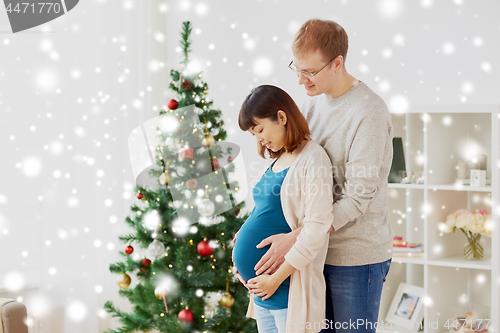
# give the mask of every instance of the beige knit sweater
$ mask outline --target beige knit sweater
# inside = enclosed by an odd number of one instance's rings
[[[385,102],[363,82],[359,82],[345,94],[333,99],[328,99],[324,94],[310,98],[303,106],[302,111],[308,122],[311,132],[311,137],[325,149],[332,162],[335,183],[334,188],[335,202],[333,206],[333,215],[332,224],[336,231],[330,233],[329,248],[326,263],[331,265],[350,266],[371,264],[385,261],[392,257],[392,248],[393,230],[390,223],[388,208],[388,176],[392,162],[393,152],[392,144],[393,132],[391,117]]]
[[[303,226],[295,244],[285,257],[288,262],[297,269],[291,276],[287,317],[287,333],[316,333],[320,331],[325,315],[325,284],[323,273],[328,244],[327,232],[333,220],[332,212],[333,202],[333,184],[331,162],[324,149],[317,142],[309,141],[292,164],[283,181],[280,194],[282,207],[285,218],[292,230]],[[251,296],[247,317],[255,318],[253,295]],[[269,161],[264,171],[268,168],[275,159]]]

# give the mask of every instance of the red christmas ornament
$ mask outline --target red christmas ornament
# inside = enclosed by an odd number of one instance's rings
[[[212,161],[213,171],[214,171],[219,168],[220,168],[220,165],[218,159],[214,158]]]
[[[197,251],[201,256],[206,257],[210,256],[213,252],[214,250],[210,245],[208,241],[202,241],[198,244],[197,249]]]
[[[130,245],[128,245],[125,249],[125,253],[128,255],[130,255],[134,250],[134,248]]]
[[[147,272],[147,268],[145,267],[141,267],[141,271],[145,273]]]
[[[180,311],[178,315],[179,320],[186,322],[193,322],[194,320],[194,315],[192,311],[188,309],[184,309]]]
[[[143,197],[142,193],[138,192],[137,197],[138,199],[142,199]]]
[[[142,264],[145,266],[150,266],[151,264],[151,260],[150,260],[146,258],[145,258],[142,260]]]
[[[175,110],[178,106],[178,102],[176,100],[172,99],[170,99],[167,103],[167,107],[172,110]]]
[[[231,163],[233,160],[233,159],[230,155],[227,160],[229,160],[227,161]]]

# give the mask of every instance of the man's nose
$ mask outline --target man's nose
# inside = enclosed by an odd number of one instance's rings
[[[298,82],[299,86],[300,85],[307,83],[309,80],[308,78],[304,76],[301,72],[298,72],[297,75],[299,79]]]

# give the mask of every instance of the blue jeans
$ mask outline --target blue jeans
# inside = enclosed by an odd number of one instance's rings
[[[267,309],[256,304],[254,304],[255,309],[257,318],[257,325],[259,333],[286,333],[287,308],[284,309],[274,310]]]
[[[381,295],[388,271],[389,271],[392,259],[390,259],[384,262],[359,266],[341,266],[325,265],[324,272],[326,287],[326,315],[328,328],[321,331],[321,333],[331,332],[336,333],[365,332],[376,332]]]

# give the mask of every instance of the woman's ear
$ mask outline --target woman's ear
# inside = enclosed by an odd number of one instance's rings
[[[283,125],[286,125],[287,121],[287,117],[285,112],[281,110],[280,109],[277,113],[278,118],[278,122]]]

